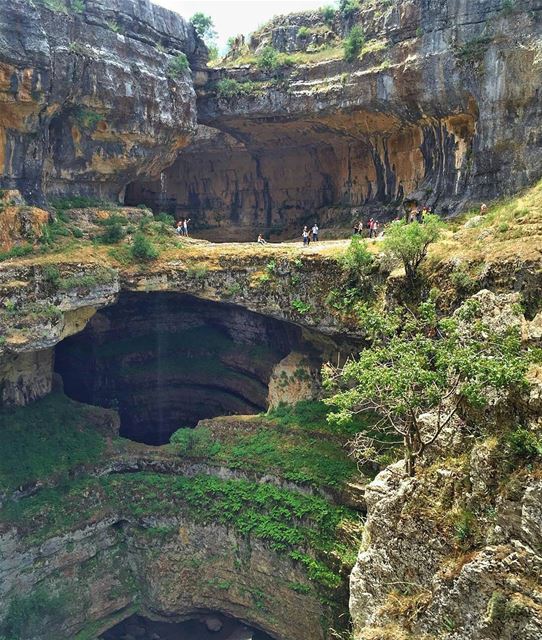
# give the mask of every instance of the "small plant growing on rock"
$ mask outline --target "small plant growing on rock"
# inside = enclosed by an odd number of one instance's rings
[[[133,259],[144,262],[156,260],[159,255],[159,251],[147,237],[141,232],[137,232],[134,237],[134,240],[131,249],[131,254]]]
[[[344,42],[344,59],[349,62],[352,62],[360,53],[365,42],[365,37],[362,28],[356,24],[351,30]]]
[[[296,299],[292,301],[291,305],[294,310],[301,315],[304,315],[310,312],[312,308],[312,305],[299,299]]]
[[[181,52],[171,59],[168,64],[167,73],[168,77],[173,79],[177,79],[181,77],[189,68],[189,64],[187,56]]]
[[[309,38],[310,32],[309,28],[305,26],[301,26],[298,30],[297,34],[298,38],[303,39]]]
[[[260,69],[269,71],[276,70],[280,65],[278,53],[272,46],[266,46],[259,55],[258,59],[257,64]]]

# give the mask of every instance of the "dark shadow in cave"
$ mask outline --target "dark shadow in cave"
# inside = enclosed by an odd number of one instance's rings
[[[61,342],[56,348],[55,369],[62,377],[66,394],[79,401],[118,409],[121,419],[121,435],[136,441],[154,445],[167,443],[172,433],[182,427],[194,427],[199,420],[223,415],[259,413],[267,408],[268,383],[273,369],[293,348],[308,350],[302,344],[301,329],[297,326],[254,313],[233,305],[206,301],[182,294],[168,293],[122,293],[117,304],[97,312],[84,331]]]
[[[137,615],[132,616],[102,634],[99,640],[123,640],[128,637],[140,640],[273,640],[270,636],[258,630],[250,628],[241,622],[218,613],[202,613],[199,617],[182,622],[174,623],[153,621]]]

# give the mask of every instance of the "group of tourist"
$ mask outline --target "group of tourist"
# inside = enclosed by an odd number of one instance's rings
[[[302,233],[303,245],[308,246],[311,241],[318,241],[319,235],[319,228],[316,221],[310,230],[305,224]]]
[[[177,222],[176,229],[176,233],[179,235],[183,236],[188,237],[189,233],[188,230],[188,226],[191,220],[190,218],[183,218],[185,219],[181,219]]]
[[[375,238],[378,236],[381,225],[376,219],[370,218],[367,223],[366,228],[368,231],[369,238]],[[356,221],[353,226],[353,235],[364,235],[364,229],[363,220]]]

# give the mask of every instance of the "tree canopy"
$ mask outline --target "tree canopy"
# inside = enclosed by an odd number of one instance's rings
[[[407,473],[414,476],[417,459],[451,422],[464,402],[479,407],[485,406],[495,392],[519,390],[526,384],[525,377],[530,358],[522,351],[519,333],[510,329],[496,334],[480,321],[471,323],[468,333],[460,329],[461,314],[454,318],[438,319],[434,301],[426,301],[414,312],[404,308],[395,314],[394,322],[384,318],[375,320],[374,343],[339,369],[329,365],[324,368],[324,385],[334,394],[326,401],[340,410],[329,419],[339,421],[351,418],[353,414],[366,411],[376,412],[381,418],[378,427],[379,435],[359,433],[354,442],[355,449],[361,462],[376,462],[379,456],[391,443],[403,446]],[[432,420],[424,423],[422,416],[432,411]]]
[[[429,246],[438,239],[442,231],[443,223],[437,215],[431,214],[426,214],[423,219],[423,223],[414,222],[408,223],[404,220],[392,222],[387,228],[383,243],[383,249],[393,257],[402,261],[407,277],[411,282],[416,279],[419,266],[426,257]]]

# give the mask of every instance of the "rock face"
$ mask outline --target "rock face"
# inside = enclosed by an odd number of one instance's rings
[[[542,489],[539,477],[540,458],[526,447],[514,448],[508,443],[525,428],[536,443],[540,432],[540,407],[536,401],[540,391],[540,380],[533,379],[524,398],[497,397],[489,401],[484,418],[466,411],[437,443],[437,451],[427,455],[416,479],[404,477],[402,462],[383,470],[365,490],[368,516],[362,546],[350,580],[350,607],[356,640],[366,640],[383,637],[455,640],[535,640],[542,635],[541,592],[542,547],[539,532],[542,515]],[[496,331],[519,327],[522,318],[514,311],[515,295],[496,296],[488,291],[480,291],[470,299],[479,309],[476,316]],[[461,327],[460,331],[468,333],[472,318]]]
[[[178,16],[145,0],[86,1],[79,6],[72,2],[47,3],[16,0],[0,6],[0,186],[19,189],[31,202],[40,201],[45,196],[79,194],[117,200],[125,185],[141,173],[155,175],[172,161],[195,128],[195,95],[189,69],[174,71],[172,65],[178,55],[185,54],[195,66],[205,53],[192,28]]]
[[[327,226],[375,211],[382,217],[382,207],[394,209],[405,197],[435,206],[440,210],[453,210],[464,202],[490,199],[525,186],[542,174],[538,89],[542,78],[540,5],[535,1],[482,0],[478,2],[404,0],[394,3],[362,3],[362,9],[346,17],[338,13],[328,24],[320,14],[281,16],[255,34],[237,64],[230,59],[228,68],[213,69],[198,102],[199,121],[220,131],[211,137],[208,131],[199,135],[203,141],[184,150],[160,183],[149,181],[129,186],[130,203],[145,201],[214,227],[214,238],[230,237],[232,226],[248,238],[259,230],[292,235],[292,230],[317,218]],[[342,41],[356,23],[365,31],[365,45],[351,63],[343,60]],[[244,61],[261,53],[267,45],[293,56],[289,62],[283,58],[267,71]]]

